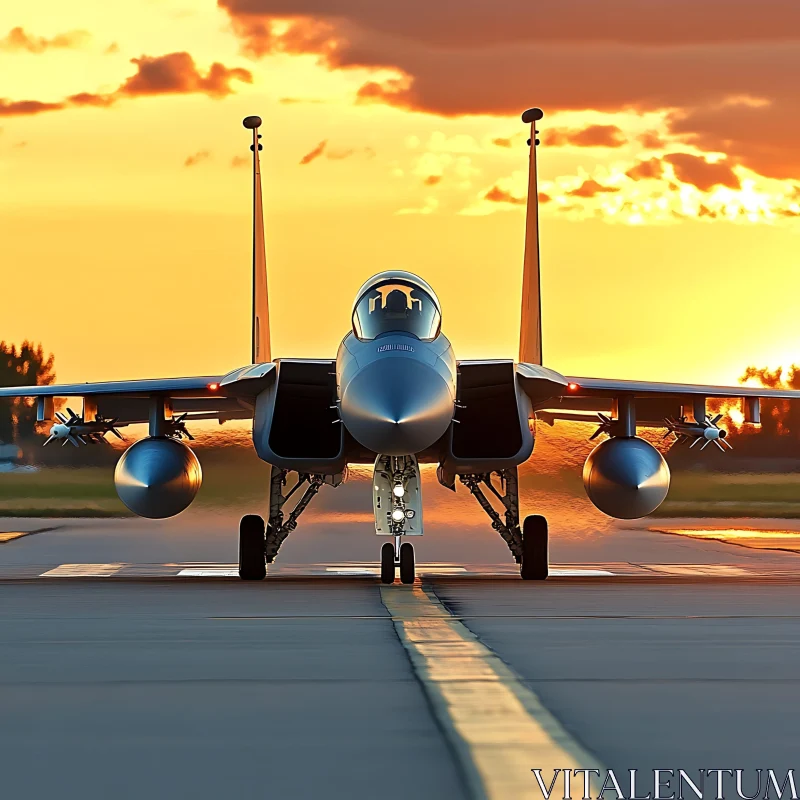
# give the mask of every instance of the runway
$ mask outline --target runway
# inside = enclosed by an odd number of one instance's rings
[[[179,524],[127,521],[1,521],[5,533],[28,533],[0,544],[0,761],[4,791],[11,797],[221,797],[542,797],[530,770],[567,767],[637,769],[763,768],[793,768],[800,736],[794,723],[800,692],[796,668],[800,647],[800,591],[794,578],[796,553],[752,549],[621,526],[596,541],[554,539],[555,575],[545,583],[522,583],[490,532],[449,560],[439,534],[421,544],[417,585],[380,587],[369,557],[377,542],[367,531],[342,533],[346,560],[312,558],[329,549],[335,526],[316,525],[277,562],[266,582],[246,585],[231,577],[235,538],[227,519],[194,516]]]

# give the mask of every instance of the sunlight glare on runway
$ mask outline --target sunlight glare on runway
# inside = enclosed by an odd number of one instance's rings
[[[697,539],[721,541],[755,549],[776,550],[776,549],[800,552],[800,532],[788,530],[773,530],[738,528],[703,529],[683,528],[653,528],[655,531]]]

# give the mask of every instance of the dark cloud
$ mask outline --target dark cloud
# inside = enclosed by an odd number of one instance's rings
[[[240,168],[249,166],[251,163],[251,159],[245,156],[234,156],[232,159],[230,164],[231,168]]]
[[[666,147],[666,143],[656,131],[646,131],[637,138],[642,145],[642,146],[648,149],[662,149]]]
[[[717,212],[710,209],[706,205],[701,204],[698,210],[698,218],[707,217],[714,219],[718,216]]]
[[[565,194],[576,197],[589,198],[593,197],[599,194],[616,192],[620,190],[615,187],[605,186],[592,179],[587,179],[577,188]]]
[[[234,80],[252,84],[252,75],[248,70],[241,68],[229,68],[218,62],[212,64],[206,75],[199,72],[191,55],[186,52],[176,52],[157,57],[143,56],[131,60],[137,67],[137,72],[123,83],[116,91],[117,95],[137,96],[150,95],[202,93],[214,97],[224,97],[234,92],[230,82]]]
[[[511,137],[500,137],[492,139],[492,144],[504,148],[511,148],[513,145],[513,141]]]
[[[303,18],[303,39],[323,37],[326,25],[351,42],[356,29],[439,47],[480,47],[495,44],[568,42],[573,43],[609,42],[616,44],[643,45],[705,44],[800,40],[800,10],[792,0],[761,0],[757,8],[744,0],[650,0],[645,4],[637,0],[539,0],[534,4],[526,0],[493,0],[491,17],[487,19],[485,0],[463,0],[458,5],[458,25],[454,24],[453,6],[447,3],[432,3],[428,0],[406,0],[402,3],[377,3],[360,0],[218,0],[218,5],[226,10],[238,23],[268,23],[269,18]]]
[[[26,33],[22,27],[15,27],[4,37],[0,41],[0,50],[13,52],[18,51],[39,54],[49,49],[72,49],[82,47],[90,38],[89,32],[82,30],[75,30],[56,35],[51,38],[36,36]]]
[[[80,106],[108,107],[114,103],[117,99],[114,94],[95,94],[86,92],[82,92],[68,97],[66,102],[71,105]]]
[[[12,101],[5,98],[0,98],[0,117],[5,116],[24,116],[33,115],[48,111],[63,109],[67,105],[63,102],[51,103],[32,100]]]
[[[104,52],[107,54],[115,54],[121,51],[117,42],[111,42],[107,47]]]
[[[740,188],[740,181],[727,162],[723,161],[715,163],[707,162],[704,158],[686,153],[672,153],[664,156],[664,160],[672,165],[677,179],[683,183],[691,184],[702,191],[708,191],[718,185],[724,186],[734,189]]]
[[[770,177],[781,178],[800,177],[800,149],[797,145],[796,128],[800,121],[800,92],[789,105],[789,100],[781,99],[767,105],[744,102],[723,104],[717,107],[700,107],[687,109],[673,114],[670,121],[670,130],[688,142],[706,150],[723,152],[736,161],[753,170]]]
[[[322,140],[310,151],[303,156],[299,162],[299,165],[306,165],[311,163],[322,155],[327,145],[327,140]]]
[[[208,160],[212,156],[209,150],[202,150],[190,155],[185,159],[184,164],[185,167],[191,167]]]
[[[502,189],[496,185],[492,187],[485,193],[484,198],[490,202],[505,203],[516,205],[525,205],[526,201],[526,197],[519,197],[515,196],[508,191]]]
[[[444,116],[483,114],[517,116],[533,95],[546,112],[561,110],[682,110],[673,127],[685,137],[696,137],[706,150],[725,152],[749,166],[777,176],[800,175],[800,150],[786,138],[800,125],[800,100],[795,76],[800,73],[800,4],[790,0],[765,0],[757,4],[743,0],[604,0],[495,0],[488,16],[484,0],[465,0],[458,4],[458,24],[453,24],[453,4],[414,0],[398,3],[370,3],[363,0],[217,0],[229,14],[245,48],[255,55],[280,52],[313,54],[329,69],[360,67],[398,70],[400,79],[366,81],[357,94],[358,102],[378,102]],[[767,101],[752,109],[752,119],[731,124],[725,104],[741,95]],[[654,149],[663,143],[653,137],[645,145]],[[547,116],[540,127],[546,135]],[[286,31],[274,26],[279,18]]]
[[[634,180],[651,179],[657,179],[661,177],[664,171],[662,162],[656,156],[648,160],[640,161],[625,173],[630,178]]]
[[[0,97],[0,116],[22,116],[74,107],[109,107],[123,98],[169,94],[205,94],[213,98],[221,98],[234,92],[230,82],[236,80],[252,84],[252,74],[247,70],[240,68],[229,68],[215,61],[204,76],[198,69],[191,56],[185,52],[177,52],[157,57],[144,56],[132,60],[138,71],[113,92],[103,94],[83,92],[72,95],[59,102],[44,102],[33,100],[14,101]]]
[[[621,129],[615,125],[592,125],[583,129],[577,129],[558,128],[552,129],[545,134],[543,140],[546,145],[556,146],[599,147],[617,148],[626,144],[627,140]]]
[[[427,186],[434,186],[438,184],[442,181],[443,177],[442,175],[429,175],[423,180],[423,184]]]
[[[335,24],[315,16],[303,16],[290,13],[282,16],[293,17],[285,31],[279,35],[275,32],[271,18],[259,15],[232,15],[234,30],[243,40],[245,53],[258,57],[270,54],[282,53],[293,54],[317,54],[327,62],[334,63],[336,59],[336,50],[339,45]],[[220,6],[224,7],[224,3],[220,2]]]

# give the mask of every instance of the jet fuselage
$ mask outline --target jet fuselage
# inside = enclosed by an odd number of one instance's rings
[[[406,332],[386,332],[371,340],[361,340],[353,333],[348,334],[340,345],[336,362],[337,396],[342,422],[356,441],[373,452],[388,455],[416,454],[430,447],[446,433],[453,419],[456,393],[456,363],[450,341],[440,332],[432,341],[423,341]]]

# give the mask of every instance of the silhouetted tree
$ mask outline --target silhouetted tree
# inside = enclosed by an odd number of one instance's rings
[[[769,438],[780,436],[785,436],[795,439],[800,438],[800,404],[789,401],[763,399],[762,406],[760,435]],[[748,367],[739,382],[754,379],[767,388],[783,388],[796,390],[800,388],[800,367],[793,365],[785,373],[782,367],[772,370],[765,368]]]
[[[41,344],[35,344],[26,340],[19,348],[15,345],[0,341],[0,386],[16,386],[49,385],[55,381],[54,356],[45,354]],[[35,402],[29,398],[1,398],[0,403],[0,441],[5,442],[29,438],[35,434],[36,417]]]

